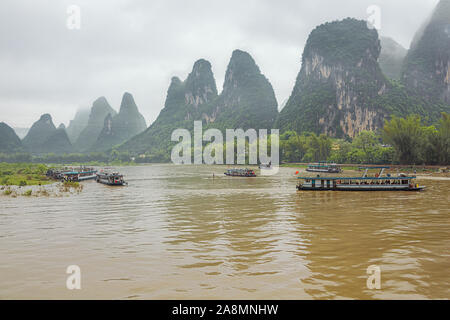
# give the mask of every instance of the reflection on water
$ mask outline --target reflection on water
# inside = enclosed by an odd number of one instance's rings
[[[323,299],[342,298],[450,298],[449,266],[450,228],[449,210],[450,180],[428,179],[422,182],[428,186],[427,191],[418,193],[398,192],[363,193],[357,192],[296,192],[294,169],[282,168],[279,175],[273,177],[233,178],[223,176],[224,166],[197,166],[150,165],[120,168],[129,182],[129,187],[117,188],[86,182],[82,194],[60,198],[11,198],[0,195],[0,298],[245,298]],[[67,265],[79,264],[82,274],[82,290],[68,291],[65,286]],[[368,265],[381,266],[381,290],[369,290],[366,286]]]

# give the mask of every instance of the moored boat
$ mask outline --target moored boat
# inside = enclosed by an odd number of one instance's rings
[[[272,166],[271,161],[267,164],[261,164],[259,165],[259,169],[263,170],[267,169],[268,170],[272,169]]]
[[[390,167],[372,167],[370,168],[365,168],[364,174],[360,177],[320,177],[320,175],[313,177],[297,177],[305,182],[297,184],[297,190],[324,191],[419,191],[424,189],[424,186],[420,186],[414,182],[415,176],[407,176],[402,174],[395,177],[388,174],[387,175],[383,175],[385,169]],[[373,177],[368,177],[368,169],[379,168],[380,172]]]
[[[120,186],[127,185],[127,182],[124,181],[123,175],[120,174],[116,172],[101,172],[97,174],[96,179],[97,182],[100,183],[112,186]]]
[[[338,173],[342,172],[341,168],[334,163],[320,162],[312,164],[309,164],[306,170],[306,171],[310,172],[327,173]]]
[[[228,176],[237,177],[256,177],[254,170],[245,168],[246,169],[239,169],[233,168],[235,169],[228,169],[224,174]]]
[[[78,168],[74,168],[54,169],[49,169],[46,174],[48,177],[59,180],[77,182],[91,179],[95,179],[97,171],[93,168],[82,166]]]

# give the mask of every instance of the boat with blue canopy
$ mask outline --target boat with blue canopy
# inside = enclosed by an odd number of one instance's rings
[[[67,167],[63,169],[49,169],[46,174],[48,177],[59,180],[77,182],[86,180],[95,179],[97,171],[96,169],[89,167],[81,166],[77,168]]]
[[[226,169],[228,170],[224,173],[226,176],[239,177],[256,177],[254,170],[246,168],[244,169],[239,169],[235,168],[233,169]]]
[[[128,185],[128,184],[124,179],[123,175],[117,172],[110,172],[106,171],[106,172],[102,170],[101,172],[97,174],[96,181],[99,183],[105,184],[111,186],[121,186]]]
[[[402,174],[395,176],[388,174],[384,174],[385,169],[389,169],[389,167],[382,166],[384,167],[363,167],[365,170],[361,177],[321,177],[318,175],[315,177],[298,177],[298,179],[304,182],[298,183],[297,188],[298,190],[321,191],[419,191],[424,189],[425,187],[414,182],[417,176],[409,176]],[[368,169],[380,169],[379,173],[374,176],[368,176]]]
[[[340,167],[336,164],[335,163],[321,162],[317,162],[319,163],[309,164],[306,170],[306,171],[310,172],[327,173],[339,173],[342,171]]]

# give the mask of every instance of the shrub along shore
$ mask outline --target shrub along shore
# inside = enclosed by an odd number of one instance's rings
[[[333,138],[326,135],[309,132],[299,133],[293,130],[286,130],[279,135],[280,159],[281,163],[300,163],[322,161],[328,161],[343,164],[409,165],[413,166],[428,165],[438,165],[445,166],[450,164],[450,115],[442,112],[442,118],[433,125],[427,125],[427,120],[414,115],[403,118],[392,117],[378,132],[368,131],[363,131],[353,138],[347,137]],[[162,149],[151,153],[135,154],[124,151],[113,150],[106,152],[32,155],[28,153],[0,153],[0,162],[17,163],[52,164],[80,164],[92,166],[112,165],[116,166],[131,165],[143,163],[171,163],[171,147],[167,146]],[[224,143],[223,150],[225,158],[226,145]],[[202,145],[203,151],[207,144]],[[270,150],[270,138],[268,149]],[[245,142],[247,148],[250,146]]]
[[[83,186],[77,182],[56,182],[45,175],[49,167],[43,164],[23,163],[0,163],[0,190],[2,195],[15,197],[20,196],[48,196],[53,195],[60,196],[64,193],[82,192]]]

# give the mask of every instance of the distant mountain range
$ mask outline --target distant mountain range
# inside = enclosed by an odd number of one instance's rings
[[[50,115],[45,114],[32,126],[22,141],[11,128],[4,123],[0,125],[0,152],[15,152],[23,150],[38,154],[50,152],[59,153],[108,151],[115,149],[138,155],[145,154],[154,160],[167,161],[173,144],[170,140],[172,131],[177,128],[193,129],[193,120],[202,121],[204,129],[248,128],[263,129],[279,128],[281,132],[288,131],[324,133],[336,137],[353,137],[363,130],[379,130],[391,115],[404,116],[417,113],[432,122],[439,118],[441,111],[450,112],[450,0],[441,0],[432,13],[417,32],[408,51],[393,39],[379,36],[375,29],[369,29],[366,22],[349,18],[320,25],[311,32],[303,51],[302,64],[291,94],[278,113],[278,105],[272,86],[249,53],[238,49],[233,52],[229,61],[222,90],[218,92],[210,62],[202,59],[195,62],[191,72],[184,81],[174,76],[169,86],[164,106],[157,118],[148,128],[131,94],[125,92],[118,114],[104,97],[98,98],[89,110],[79,110],[67,128],[55,128]]]
[[[450,0],[441,0],[433,12],[431,16],[416,34],[406,57],[403,69],[402,81],[404,82],[410,93],[419,95],[426,98],[428,102],[435,103],[443,102],[450,105]]]
[[[86,127],[88,124],[89,118],[91,111],[92,110],[86,109],[80,109],[82,110],[78,110],[73,120],[71,120],[68,127],[67,128],[67,133],[72,144],[76,142],[78,138],[81,133]]]
[[[23,139],[27,134],[29,130],[29,128],[25,128],[13,127],[14,130],[17,135],[20,139]]]
[[[64,127],[56,128],[53,123],[51,115],[47,114],[43,114],[37,122],[34,123],[25,137],[22,142],[24,147],[29,151],[36,154],[53,153],[68,153],[72,152],[72,147]]]
[[[351,19],[322,24],[312,31],[307,41],[302,58],[303,64],[290,98],[280,114],[276,124],[282,131],[291,130],[299,132],[309,131],[339,137],[353,137],[363,130],[373,131],[379,129],[390,115],[405,116],[413,113],[428,117],[432,121],[438,119],[441,111],[450,111],[450,106],[446,98],[448,85],[442,76],[434,77],[448,72],[449,54],[448,46],[450,42],[450,37],[444,40],[440,34],[445,31],[443,25],[423,35],[432,38],[438,36],[443,42],[434,42],[427,48],[429,57],[433,62],[426,66],[417,64],[424,58],[418,58],[414,64],[410,62],[411,56],[415,56],[416,46],[407,55],[398,44],[388,38],[380,42],[377,31],[367,28],[367,22]],[[436,12],[446,11],[447,7],[440,5]],[[442,15],[450,22],[450,12]],[[392,81],[388,78],[402,79],[401,83]],[[422,92],[434,92],[430,96]],[[389,75],[383,74],[382,68]],[[422,44],[418,41],[417,48]],[[430,24],[436,23],[431,19]],[[383,43],[386,47],[382,51]]]
[[[14,130],[5,123],[4,122],[0,122],[0,153],[8,153],[23,152],[24,150],[22,143],[20,139],[17,135]]]
[[[110,149],[114,146],[119,145],[136,135],[142,132],[147,128],[145,120],[143,116],[139,112],[133,97],[130,93],[125,93],[123,96],[119,113],[115,115],[109,113],[104,120],[103,128],[98,137],[92,149],[94,151],[105,151]]]
[[[118,145],[146,129],[146,125],[144,117],[140,114],[132,96],[130,93],[125,93],[123,97],[119,114],[109,105],[105,97],[101,97],[94,101],[90,110],[82,110],[78,111],[75,117],[70,123],[67,129],[61,123],[57,129],[53,122],[51,115],[47,114],[42,115],[39,120],[35,122],[21,141],[13,129],[4,123],[1,123],[0,130],[0,152],[6,153],[21,152],[28,152],[36,154],[56,153],[54,154],[85,152],[109,151],[114,145]]]
[[[193,121],[198,120],[204,122],[206,128],[218,128],[223,130],[227,128],[271,128],[277,116],[277,103],[272,86],[260,71],[252,57],[246,52],[235,49],[228,65],[222,92],[218,94],[210,63],[203,59],[195,62],[192,71],[184,82],[176,77],[172,78],[167,94],[165,105],[155,122],[144,132],[120,146],[119,150],[140,154],[145,153],[151,154],[166,153],[171,143],[171,132],[178,128],[185,128],[193,131]]]
[[[112,116],[116,116],[116,111],[112,108],[108,102],[105,97],[100,97],[94,101],[92,106],[90,112],[89,118],[86,126],[80,133],[73,146],[78,150],[82,152],[86,152],[90,151],[95,144],[103,128],[105,119],[108,115]]]

